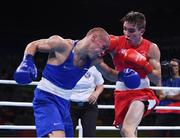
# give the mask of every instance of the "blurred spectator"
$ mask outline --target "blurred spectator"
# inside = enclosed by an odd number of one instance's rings
[[[164,69],[165,67],[165,72],[162,72],[162,75],[165,75],[164,80],[162,80],[162,84],[163,86],[172,87],[180,87],[180,76],[179,71],[180,60],[176,59],[172,59],[168,64],[168,61],[165,65],[163,62]],[[157,126],[180,126],[180,110],[156,110],[157,116],[155,124]],[[160,96],[160,106],[180,106],[180,90],[163,90],[162,92],[162,96]],[[161,137],[169,136],[172,137],[176,137],[180,136],[180,131],[178,130],[158,130],[156,136]],[[167,72],[169,69],[169,73]],[[167,75],[168,74],[170,75]]]

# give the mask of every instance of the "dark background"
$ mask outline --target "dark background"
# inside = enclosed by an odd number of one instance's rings
[[[162,1],[162,0],[117,0],[61,0],[53,1],[55,0],[40,1],[38,0],[34,1],[29,0],[19,1],[8,0],[0,2],[0,79],[13,79],[13,72],[22,60],[24,49],[28,43],[34,40],[42,38],[47,38],[52,35],[57,34],[65,38],[78,39],[83,38],[87,31],[92,28],[98,26],[102,27],[107,30],[110,34],[118,35],[122,35],[122,25],[119,21],[126,13],[132,10],[142,12],[146,15],[147,23],[146,31],[144,37],[154,42],[158,45],[161,52],[161,60],[169,60],[172,58],[179,58],[180,48],[179,44],[180,40],[180,13],[179,4],[171,0]],[[1,114],[0,123],[3,124],[7,123],[27,125],[32,125],[33,119],[33,111],[29,109],[17,109],[4,107],[0,109]],[[18,101],[31,102],[33,97],[33,87],[28,87],[10,86],[1,84],[0,89],[0,101]],[[112,125],[113,119],[113,113],[110,109],[108,113],[104,111],[100,112],[101,119],[98,119],[98,124],[103,125]],[[113,104],[113,94],[108,92],[113,90],[106,90],[99,99],[99,104]],[[39,55],[37,54],[35,61],[37,64],[39,75],[38,81],[40,79],[41,73],[45,63],[46,54]],[[146,126],[146,121],[147,121],[150,126],[152,124],[148,122],[153,122],[154,116],[152,116],[144,121]],[[106,56],[105,59],[109,65],[113,65],[109,56]],[[10,135],[8,130],[8,136],[15,136],[15,134]],[[105,84],[111,84],[107,80]],[[2,132],[0,136],[4,136]]]
[[[43,38],[47,38],[52,35],[57,34],[65,38],[78,39],[83,38],[87,31],[92,28],[96,26],[100,26],[107,30],[111,34],[118,35],[122,35],[122,25],[119,21],[126,13],[132,10],[142,12],[146,15],[147,21],[147,25],[146,30],[144,37],[156,43],[159,47],[161,51],[161,60],[168,60],[173,57],[178,58],[180,49],[179,45],[180,35],[179,37],[180,27],[180,22],[179,18],[180,16],[178,4],[169,0],[164,1],[154,0],[150,1],[138,0],[76,0],[39,1],[41,0],[33,1],[13,1],[7,0],[0,4],[0,55],[0,66],[1,72],[9,69],[4,69],[6,64],[8,63],[8,68],[16,69],[14,67],[18,66],[22,58],[24,50],[27,44],[32,41],[38,39]],[[107,57],[108,63],[112,64],[112,62]],[[9,71],[10,77],[12,77],[12,73],[13,72]]]
[[[179,36],[180,27],[179,12],[178,4],[173,1],[154,1],[128,0],[124,1],[120,0],[74,0],[42,1],[23,1],[21,2],[8,0],[0,5],[0,16],[1,18],[0,25],[1,51],[6,51],[1,48],[10,49],[4,53],[13,52],[20,52],[22,53],[27,43],[33,40],[41,38],[46,38],[54,34],[58,34],[65,38],[79,39],[83,37],[88,30],[96,26],[100,26],[107,30],[110,34],[118,35],[122,34],[122,25],[119,21],[126,13],[132,10],[143,12],[146,16],[147,20],[147,26],[145,36],[146,37],[159,45],[160,49],[164,50],[164,47],[169,47],[171,46],[176,47]]]

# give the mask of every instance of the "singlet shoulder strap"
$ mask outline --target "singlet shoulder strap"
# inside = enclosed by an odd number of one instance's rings
[[[73,47],[75,47],[79,40],[74,40],[73,45]]]

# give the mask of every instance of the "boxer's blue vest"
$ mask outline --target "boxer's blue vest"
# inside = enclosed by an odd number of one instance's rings
[[[46,64],[45,68],[44,68],[42,76],[51,82],[55,85],[61,88],[66,89],[70,89],[74,88],[76,84],[87,71],[89,68],[91,64],[91,60],[89,58],[87,61],[85,65],[81,68],[74,66],[73,62],[74,56],[73,48],[68,57],[64,63],[60,65],[56,65]],[[76,46],[77,41],[74,41],[74,46],[75,48],[75,44]]]

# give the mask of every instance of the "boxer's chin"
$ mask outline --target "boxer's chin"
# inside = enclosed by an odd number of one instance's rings
[[[126,38],[126,39],[129,44],[131,44],[131,40],[128,38]]]

